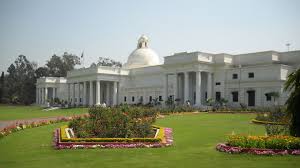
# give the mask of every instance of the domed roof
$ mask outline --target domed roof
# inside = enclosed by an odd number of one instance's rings
[[[156,53],[156,52],[149,48],[148,47],[148,37],[144,35],[143,35],[138,39],[137,49],[132,52],[128,58],[127,62],[128,63],[124,64],[124,68],[130,69],[135,68],[143,67],[147,66],[151,66],[160,64],[159,57]]]

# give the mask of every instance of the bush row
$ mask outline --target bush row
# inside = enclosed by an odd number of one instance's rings
[[[254,119],[250,120],[254,123],[261,124],[266,124],[279,125],[287,125],[287,123],[279,122],[264,121]]]
[[[61,141],[64,142],[161,142],[164,138],[164,128],[162,127],[157,126],[153,126],[152,128],[157,129],[159,129],[159,132],[156,138],[67,138],[67,136],[65,130],[65,129],[69,127],[66,125],[60,127],[60,133]]]
[[[275,136],[250,136],[236,135],[232,135],[228,137],[228,141],[227,142],[229,146],[239,147],[244,148],[251,148],[270,149],[300,149],[300,138],[289,136],[273,135]]]
[[[77,138],[89,138],[93,137],[102,138],[134,138],[138,137],[141,138],[145,138],[150,136],[154,133],[151,125],[155,122],[156,118],[156,111],[150,108],[137,107],[124,105],[122,106],[109,108],[97,107],[93,107],[89,109],[89,118],[79,118],[74,120],[69,123],[69,127],[73,129]]]
[[[195,107],[189,106],[175,106],[177,107],[158,108],[154,108],[152,109],[158,113],[163,114],[181,113],[182,112],[194,112],[202,110],[200,109]]]

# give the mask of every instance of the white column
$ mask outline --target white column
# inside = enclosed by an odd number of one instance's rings
[[[83,106],[87,105],[87,101],[86,100],[87,96],[86,92],[87,94],[87,83],[85,80],[83,83],[83,99],[82,97]]]
[[[147,93],[146,95],[147,91],[145,90],[144,90],[143,95],[143,103],[144,105],[148,103],[147,100]]]
[[[101,97],[100,94],[101,96],[100,91],[100,81],[96,81],[96,105],[100,105],[101,101]]]
[[[174,91],[174,102],[178,97],[179,99],[178,90],[178,75],[179,74],[175,73],[174,86],[173,85],[174,89],[173,87]]]
[[[36,89],[36,104],[39,104],[39,97],[38,99],[39,96],[39,92],[38,94],[39,89],[37,87]]]
[[[46,104],[46,96],[45,95],[46,91],[46,87],[44,88],[43,89],[43,104]]]
[[[80,103],[80,82],[76,83],[78,84],[78,88],[77,86],[78,89],[77,98],[77,104],[79,107]]]
[[[164,85],[164,99],[163,97],[165,103],[168,99],[168,74],[165,74]]]
[[[55,93],[55,88],[53,86],[52,91],[52,96],[53,100],[54,100],[56,96]]]
[[[196,104],[197,106],[201,106],[201,71],[197,71],[196,74]]]
[[[184,103],[189,100],[189,74],[190,73],[186,72],[184,74]]]
[[[75,103],[75,83],[72,83],[72,91],[73,89],[72,94],[72,104],[74,107]]]
[[[207,85],[207,99],[208,99],[212,98],[212,73],[208,72]]]
[[[41,101],[40,104],[44,104],[44,88],[40,88],[41,95],[40,98]]]
[[[42,100],[43,102],[42,97],[42,88],[39,88],[39,104],[42,104]]]
[[[89,105],[92,106],[93,106],[93,81],[88,82],[90,83],[89,86],[90,93],[89,94]]]
[[[106,105],[109,105],[110,101],[109,103],[110,97],[110,90],[109,86],[111,86],[109,84],[111,83],[107,82],[106,85]]]
[[[48,89],[49,88],[45,87],[45,105],[47,103],[48,97]]]
[[[70,91],[70,83],[66,84],[68,85],[68,103],[70,103],[70,94],[71,96]]]
[[[113,104],[114,106],[117,105],[117,97],[118,89],[117,84],[119,83],[115,82],[114,81],[113,88]]]
[[[42,88],[39,88],[39,104],[42,104]]]

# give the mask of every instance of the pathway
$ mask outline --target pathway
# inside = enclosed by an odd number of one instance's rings
[[[49,121],[50,120],[56,120],[58,118],[65,117],[67,116],[57,116],[55,117],[48,117],[38,118],[26,119],[12,120],[4,121],[0,121],[0,130],[3,130],[5,127],[16,124],[17,123],[28,123],[37,122],[45,120]]]

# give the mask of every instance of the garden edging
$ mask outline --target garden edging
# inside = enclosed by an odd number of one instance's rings
[[[300,151],[299,149],[295,150],[288,150],[272,149],[268,149],[250,148],[246,148],[236,147],[230,146],[224,143],[219,143],[218,145],[217,143],[216,150],[217,150],[221,152],[229,153],[234,154],[246,153],[250,154],[261,155],[300,155]]]

